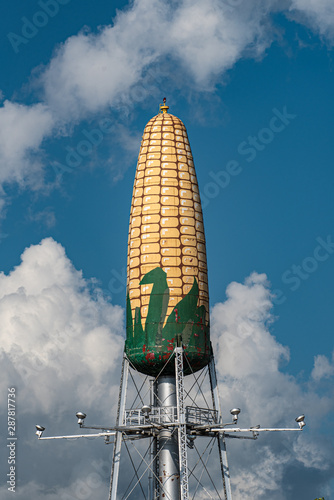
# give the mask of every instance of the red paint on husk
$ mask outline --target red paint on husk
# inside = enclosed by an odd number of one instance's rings
[[[155,358],[155,354],[152,352],[150,353],[149,351],[145,357],[147,361],[151,360]]]

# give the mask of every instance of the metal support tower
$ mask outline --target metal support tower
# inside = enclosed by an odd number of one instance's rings
[[[155,378],[146,376],[134,369],[125,354],[123,360],[116,423],[115,427],[87,426],[83,424],[86,416],[82,411],[77,413],[79,428],[103,430],[99,433],[65,436],[41,437],[46,428],[36,425],[38,438],[42,440],[55,439],[69,439],[85,437],[104,437],[105,443],[114,444],[110,481],[109,500],[122,500],[143,498],[147,500],[188,500],[196,497],[197,492],[204,492],[206,498],[216,500],[232,500],[232,495],[226,449],[225,438],[256,439],[260,432],[275,431],[302,431],[305,424],[303,415],[297,418],[298,428],[260,428],[260,426],[245,428],[236,427],[240,410],[236,408],[230,411],[233,417],[232,422],[223,423],[221,412],[214,358],[212,353],[208,366],[197,372],[184,376],[184,363],[189,373],[191,368],[182,346],[176,346],[167,363],[174,363],[175,375],[164,375],[164,370]],[[219,454],[221,478],[215,469],[216,462],[209,466],[208,462],[215,443]],[[121,448],[128,453],[128,460],[121,487],[119,480],[121,469]],[[125,476],[127,487],[123,488]],[[134,469],[131,475],[130,463]],[[194,443],[198,437],[198,445]]]
[[[188,448],[194,449],[194,438],[201,436],[212,438],[216,441],[220,458],[223,492],[216,488],[217,498],[224,500],[232,500],[229,471],[228,467],[224,434],[219,431],[225,427],[222,421],[214,359],[212,354],[207,370],[211,392],[211,403],[205,408],[197,406],[196,398],[192,398],[193,406],[185,406],[185,401],[190,391],[185,391],[184,362],[184,350],[182,346],[174,348],[175,376],[166,376],[162,373],[155,379],[149,380],[149,406],[145,405],[140,408],[125,409],[127,394],[129,370],[129,363],[125,355],[123,361],[117,418],[117,428],[123,428],[117,431],[115,439],[110,488],[109,500],[116,500],[117,496],[121,444],[122,440],[138,440],[139,432],[141,438],[146,437],[150,438],[148,461],[144,460],[148,479],[148,495],[143,497],[151,500],[189,500],[189,481]],[[143,383],[140,388],[135,398],[143,403],[147,395],[147,383]],[[203,394],[202,389],[203,379],[200,383],[198,375],[194,374],[194,381],[191,386],[196,388],[197,394]],[[197,450],[199,465],[206,470],[206,464]],[[141,482],[143,475],[136,471],[137,485]],[[215,433],[211,432],[211,427],[219,427]],[[133,487],[128,496],[124,495],[124,499],[130,498]],[[210,494],[207,490],[208,498],[214,498]],[[194,468],[190,472],[194,478]],[[195,488],[197,492],[201,480]]]

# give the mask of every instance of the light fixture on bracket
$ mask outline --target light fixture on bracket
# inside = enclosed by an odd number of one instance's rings
[[[188,435],[187,438],[187,445],[189,449],[193,449],[194,447],[194,442],[196,438],[196,436],[194,435]]]
[[[41,437],[45,429],[45,427],[38,425],[34,426],[36,427],[36,434],[38,437],[39,438]]]
[[[305,420],[305,415],[303,415],[305,414],[301,415],[294,420],[298,423],[298,424],[301,430],[306,424],[304,420]]]
[[[256,425],[258,426],[254,426],[250,427],[250,429],[253,433],[253,437],[256,438],[259,436],[259,432],[256,431],[259,429],[260,429],[260,425]]]
[[[151,407],[148,405],[144,405],[141,409],[141,411],[144,415],[145,419],[148,419],[149,417],[149,415],[151,411]]]
[[[233,423],[235,423],[236,424],[238,420],[238,415],[239,415],[241,410],[238,408],[234,408],[230,410],[230,412],[233,417]]]
[[[76,416],[78,419],[78,423],[80,426],[81,428],[84,423],[84,419],[86,418],[86,414],[82,412],[78,412],[77,411]]]

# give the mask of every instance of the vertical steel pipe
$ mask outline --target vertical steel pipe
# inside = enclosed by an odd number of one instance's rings
[[[159,433],[159,468],[160,490],[160,500],[179,500],[180,496],[180,484],[177,431],[177,428],[170,427],[169,429],[162,429]],[[160,376],[157,381],[158,389],[158,402],[161,412],[161,423],[172,423],[175,419],[177,402],[176,395],[176,381],[174,376]]]

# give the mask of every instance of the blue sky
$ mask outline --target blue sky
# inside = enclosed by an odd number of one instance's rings
[[[334,279],[333,166],[334,11],[330,0],[246,1],[242,0],[166,2],[139,0],[133,4],[100,1],[56,0],[50,3],[10,1],[1,17],[0,198],[0,256],[0,313],[2,324],[2,355],[6,373],[4,384],[16,384],[22,395],[22,404],[34,399],[22,429],[22,443],[30,442],[28,422],[34,423],[38,415],[48,418],[50,408],[60,404],[59,415],[52,420],[53,427],[65,421],[73,400],[81,406],[86,388],[80,375],[83,364],[89,372],[88,382],[98,389],[88,397],[91,408],[98,402],[97,418],[101,420],[111,407],[110,399],[116,394],[120,367],[111,367],[94,342],[94,335],[107,349],[121,350],[125,296],[125,274],[128,222],[136,160],[144,127],[166,95],[170,111],[186,123],[202,197],[207,243],[210,297],[217,362],[226,405],[244,406],[245,417],[257,417],[255,406],[266,402],[268,423],[289,425],[298,413],[310,413],[303,440],[291,441],[292,461],[285,461],[285,451],[274,442],[275,457],[267,457],[266,464],[275,465],[275,490],[268,492],[274,500],[300,498],[303,483],[312,496],[330,497],[334,487],[329,467],[333,459],[332,439],[323,439],[325,425],[333,421],[333,325],[332,284]],[[28,464],[30,455],[48,457],[49,450],[30,445],[22,452],[20,498],[47,498],[71,492],[81,476],[80,470],[61,481],[62,464],[53,463],[57,473],[40,479]],[[245,484],[250,480],[260,500],[269,496],[256,470],[263,465],[260,450],[255,458],[248,446],[246,456],[255,462],[240,464],[240,448],[231,447],[231,466],[237,500],[246,497]],[[87,344],[76,355],[77,343],[67,335],[66,350],[53,339],[70,325]],[[20,372],[22,364],[30,365],[38,360],[44,365],[42,394],[34,389],[39,371]],[[65,378],[75,371],[69,387],[51,382],[62,366]],[[254,378],[264,388],[251,396],[246,381]],[[282,413],[268,403],[281,389]],[[72,306],[60,321],[57,315],[62,310],[61,293]],[[87,326],[82,315],[87,308],[92,311]],[[94,498],[106,497],[102,486]],[[240,326],[246,321],[248,335]],[[94,457],[101,451],[95,446]]]

